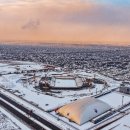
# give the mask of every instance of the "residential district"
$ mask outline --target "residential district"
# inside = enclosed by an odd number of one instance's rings
[[[130,60],[129,56],[130,48],[121,47],[101,46],[70,47],[54,46],[20,46],[0,45],[0,130],[71,130],[130,130]]]

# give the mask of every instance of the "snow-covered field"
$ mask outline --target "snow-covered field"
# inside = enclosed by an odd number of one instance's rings
[[[113,92],[111,93],[106,95],[99,98],[101,100],[105,102],[110,105],[110,106],[114,108],[118,108],[118,107],[122,106],[122,101],[124,105],[125,104],[126,104],[130,102],[130,96],[128,95],[123,94],[118,92]]]
[[[0,130],[32,130],[29,128],[16,118],[4,109],[5,108],[0,107]]]
[[[0,110],[0,130],[13,130],[11,129],[15,130],[19,130],[19,128],[20,127],[16,126],[16,124],[15,124],[7,117],[2,113],[1,112]]]
[[[77,87],[76,84],[75,80],[73,79],[68,79],[64,80],[60,79],[56,79],[55,86],[56,87],[64,87],[69,88],[69,87],[73,88]]]

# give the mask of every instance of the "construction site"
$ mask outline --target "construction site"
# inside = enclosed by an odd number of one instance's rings
[[[119,129],[129,127],[129,121],[127,124],[126,120],[129,120],[130,116],[129,114],[130,110],[130,106],[129,83],[116,80],[96,72],[88,72],[85,70],[78,69],[78,70],[67,71],[60,67],[50,65],[40,64],[32,62],[22,62],[18,61],[12,62],[2,61],[0,64],[1,69],[0,72],[0,93],[1,97],[0,102],[1,106],[0,108],[2,117],[4,113],[8,117],[4,119],[5,120],[1,127],[9,126],[8,127],[17,127],[17,126],[7,123],[6,124],[6,120],[14,121],[21,129],[26,128],[27,130],[34,129],[38,130],[44,129],[71,130],[107,130],[113,128]],[[15,114],[15,118],[11,116]]]

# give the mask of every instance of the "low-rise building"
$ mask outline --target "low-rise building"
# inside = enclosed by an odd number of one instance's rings
[[[86,97],[88,98],[80,99],[78,100],[73,102],[73,103],[68,104],[60,108],[56,111],[58,114],[67,118],[71,121],[77,123],[79,125],[81,125],[85,123],[102,114],[110,110],[111,108],[108,104],[98,99],[90,97]]]

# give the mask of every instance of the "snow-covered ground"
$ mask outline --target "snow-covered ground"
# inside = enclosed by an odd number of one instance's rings
[[[0,130],[30,130],[32,129],[23,124],[24,123],[20,121],[8,112],[4,109],[5,108],[0,107]]]
[[[118,92],[113,92],[111,93],[106,95],[99,98],[101,100],[105,102],[110,105],[110,106],[114,108],[118,108],[118,107],[122,106],[122,101],[124,105],[125,104],[126,104],[130,102],[130,96],[128,95],[123,94]]]
[[[55,83],[55,87],[62,87],[66,88],[64,87],[68,88],[71,87],[72,88],[76,88],[77,87],[76,83],[74,79],[68,79],[64,80],[60,79],[56,79]]]
[[[106,127],[101,130],[130,130],[130,114],[127,115],[113,123]]]
[[[2,66],[2,63],[0,64],[3,68],[0,69],[1,71],[3,70],[9,72],[11,72],[14,74],[9,74],[0,76],[0,84],[4,85],[5,88],[9,89],[15,93],[16,95],[20,95],[21,96],[25,99],[36,104],[40,107],[47,111],[48,110],[52,110],[56,108],[66,104],[76,99],[83,98],[87,96],[93,95],[100,92],[103,88],[104,86],[101,84],[95,84],[95,87],[91,89],[87,89],[87,88],[80,90],[76,91],[68,90],[56,90],[52,92],[44,92],[36,88],[35,85],[38,85],[38,83],[40,79],[37,75],[45,75],[45,72],[37,72],[36,74],[36,82],[33,82],[33,79],[29,79],[31,80],[31,82],[27,81],[28,82],[23,82],[19,80],[26,76],[25,75],[23,74],[16,74],[12,71],[16,71],[16,69],[15,69],[17,65],[15,66],[14,64],[11,68],[10,65],[6,63],[4,63]],[[40,64],[33,63],[29,63],[23,62],[21,65],[18,61],[19,65],[19,67],[21,71],[23,70],[27,70],[36,69],[36,70],[44,68],[44,65]],[[75,80],[70,80],[68,83],[66,80],[62,80],[62,82],[59,78],[59,80],[56,80],[56,85],[59,86],[71,86],[71,87],[76,85],[75,82]],[[107,89],[111,89],[119,86],[119,84],[118,82],[114,82],[113,79],[108,79],[109,83],[109,85],[115,85],[112,87]],[[93,73],[88,73],[81,71],[73,72],[76,74],[84,75],[90,77],[94,76],[93,75]],[[47,73],[49,74],[47,75],[56,74],[60,74],[64,72],[59,72],[51,71]],[[34,77],[32,76],[27,76],[26,77],[27,78]],[[8,68],[10,67],[10,69]]]
[[[19,130],[19,128],[20,127],[16,126],[16,124],[14,124],[9,118],[8,120],[8,116],[7,118],[3,113],[0,112],[0,130],[13,130],[11,129],[15,130]]]
[[[25,71],[29,70],[33,70],[36,69],[34,70],[43,69],[44,68],[42,64],[39,64],[31,62],[22,62],[18,61],[20,62],[16,61],[15,62],[1,63],[0,64],[0,73],[3,74],[14,73],[15,72],[22,71],[27,70]]]
[[[32,63],[28,62],[16,62],[16,66],[15,63],[11,62],[12,63],[0,63],[0,82],[1,86],[3,86],[7,89],[11,91],[15,94],[22,97],[23,98],[40,107],[44,110],[47,111],[52,111],[51,113],[54,117],[59,118],[65,122],[73,126],[82,130],[86,128],[88,128],[94,125],[93,123],[89,122],[81,126],[76,125],[75,123],[69,122],[66,118],[57,116],[54,111],[56,109],[75,100],[83,98],[88,96],[92,96],[115,88],[119,87],[121,82],[120,81],[116,81],[111,78],[106,77],[98,73],[86,73],[85,71],[79,70],[78,71],[74,70],[74,71],[70,73],[73,74],[79,75],[83,77],[87,77],[91,78],[96,77],[96,78],[105,80],[108,84],[110,86],[106,89],[104,89],[104,84],[94,84],[94,88],[90,89],[86,88],[79,90],[60,90],[44,91],[39,89],[38,85],[40,78],[46,74],[50,75],[55,74],[61,74],[66,72],[58,72],[54,71],[44,72],[43,71],[39,72],[35,72],[36,77],[34,81],[33,74],[34,73],[27,74],[25,77],[25,73],[18,74],[14,73],[18,71],[18,70],[22,71],[31,70],[40,70],[44,68],[43,64]],[[113,107],[113,108],[117,108],[118,106],[122,105],[122,94],[116,92],[112,92],[112,93],[106,95],[99,98],[101,100],[107,103]],[[62,86],[66,87],[64,86],[71,87],[76,86],[75,80],[70,80],[69,82],[65,80],[60,80],[59,78],[56,82],[56,85],[61,87]],[[129,102],[130,101],[130,97],[124,94],[124,98],[123,102],[124,104]],[[27,79],[25,83],[22,79]],[[16,68],[18,67],[19,69]]]

